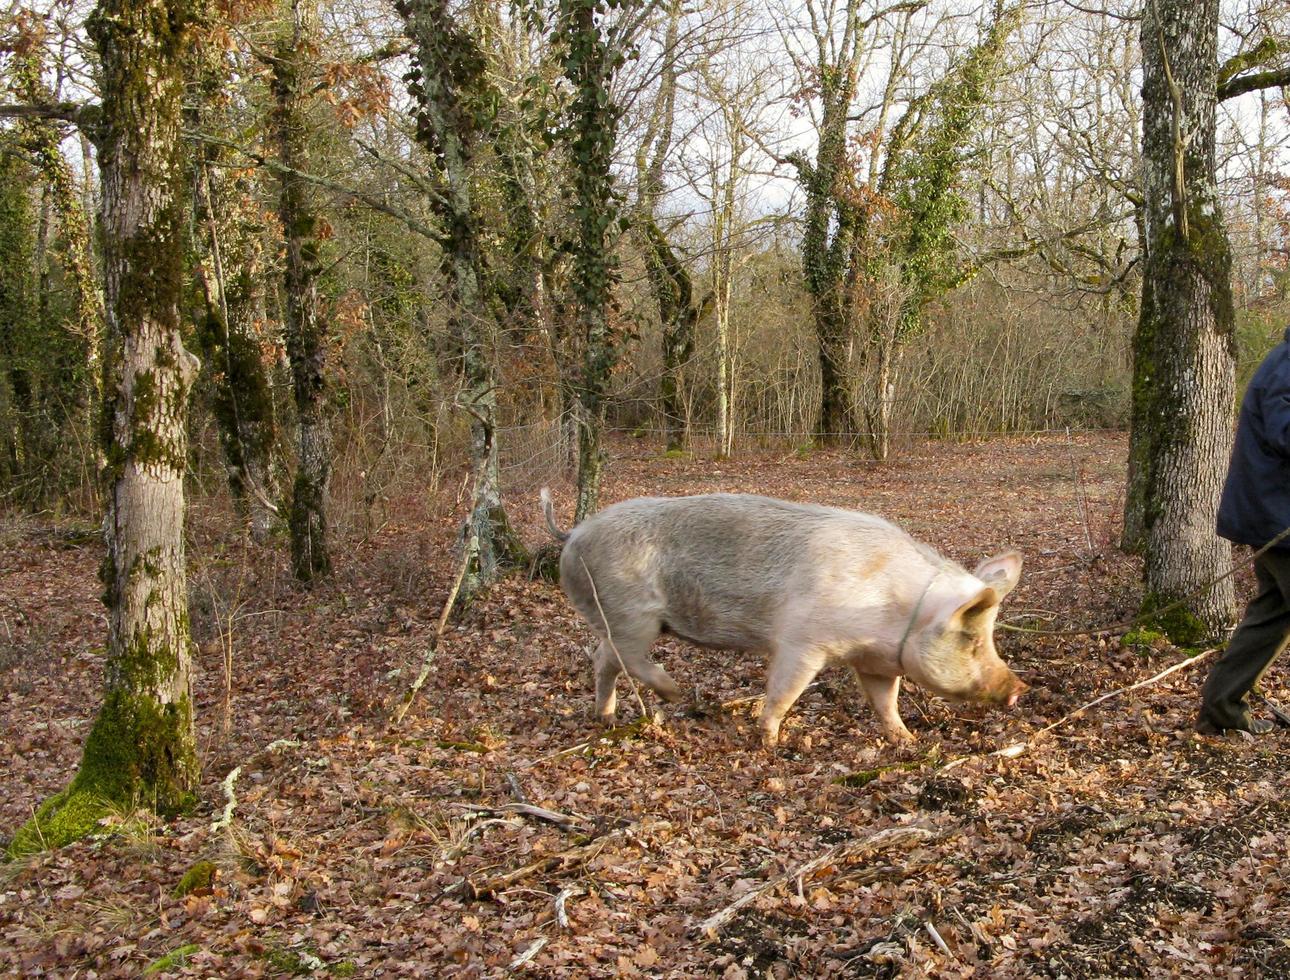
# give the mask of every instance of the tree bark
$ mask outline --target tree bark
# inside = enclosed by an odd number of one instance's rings
[[[525,553],[510,525],[502,503],[497,438],[497,387],[494,363],[495,323],[490,312],[472,181],[477,146],[497,133],[479,130],[489,117],[479,109],[489,98],[486,55],[468,27],[456,21],[445,0],[413,0],[398,6],[415,47],[417,64],[409,89],[418,103],[417,136],[440,164],[441,186],[436,209],[443,225],[443,267],[449,287],[449,322],[458,347],[465,386],[459,398],[471,417],[471,455],[474,484],[472,507],[463,535],[466,552],[473,555],[461,592],[466,599],[496,580],[503,568],[523,562]]]
[[[660,400],[667,451],[680,451],[685,447],[688,425],[682,393],[682,372],[694,352],[696,327],[703,314],[703,305],[694,300],[692,279],[658,224],[658,204],[665,189],[663,174],[672,145],[678,73],[677,57],[680,20],[683,8],[679,0],[671,0],[663,49],[663,61],[657,99],[647,132],[637,151],[638,191],[638,218],[647,273],[659,312],[663,366],[660,381]]]
[[[92,832],[106,809],[146,805],[170,815],[190,806],[198,776],[191,690],[191,643],[189,635],[183,537],[187,400],[199,364],[181,343],[179,310],[183,277],[184,173],[180,158],[180,102],[183,91],[182,57],[188,42],[191,8],[168,0],[103,0],[87,25],[102,63],[103,112],[99,146],[102,185],[104,262],[108,347],[104,362],[105,407],[101,430],[107,466],[106,556],[102,572],[109,616],[105,698],[85,743],[81,767],[66,790],[47,801],[9,845],[12,853],[62,844]]]
[[[0,278],[0,361],[4,366],[0,374],[0,485],[6,494],[15,490],[21,492],[31,466],[29,457],[33,450],[26,420],[32,413],[32,389],[27,363],[35,353],[37,276],[35,260],[36,244],[36,216],[28,189],[34,174],[17,153],[0,143],[0,266],[5,272]]]
[[[1146,0],[1142,24],[1146,251],[1140,319],[1133,345],[1135,357],[1133,457],[1135,476],[1141,481],[1146,548],[1144,608],[1148,611],[1187,598],[1183,608],[1162,618],[1161,624],[1178,643],[1197,642],[1231,621],[1235,611],[1231,578],[1210,587],[1210,583],[1230,567],[1230,545],[1215,535],[1215,516],[1231,449],[1234,394],[1234,319],[1230,283],[1231,254],[1215,183],[1215,130],[1218,0]]]
[[[328,538],[329,487],[332,439],[326,409],[325,363],[328,344],[327,327],[320,314],[318,283],[321,273],[317,209],[310,186],[296,174],[309,170],[310,147],[306,110],[310,99],[316,12],[311,0],[292,0],[292,26],[277,42],[272,67],[272,88],[275,104],[273,126],[281,170],[278,209],[286,244],[285,278],[286,348],[291,367],[297,419],[297,463],[289,519],[294,574],[305,583],[331,573]]]
[[[104,316],[103,303],[94,269],[90,221],[77,192],[73,175],[60,147],[61,135],[58,124],[48,120],[33,119],[20,122],[19,129],[49,190],[54,212],[62,235],[64,267],[73,296],[74,319],[69,328],[80,352],[81,370],[72,380],[71,404],[86,432],[92,432],[102,396],[99,387],[101,377],[100,354]],[[38,44],[33,43],[14,57],[14,72],[20,97],[32,104],[46,104],[54,101],[54,95],[44,84]]]
[[[196,334],[211,380],[214,410],[232,499],[256,543],[266,543],[277,515],[277,484],[271,460],[277,434],[273,400],[256,324],[263,299],[264,265],[261,240],[254,229],[248,227],[239,201],[250,194],[251,187],[229,187],[214,164],[217,153],[211,144],[203,143],[193,167],[196,273],[202,295],[202,308],[196,319]]]
[[[612,51],[598,18],[601,0],[560,0],[560,17],[564,46],[564,73],[573,89],[570,111],[570,144],[576,236],[573,245],[573,289],[578,302],[577,319],[582,350],[578,395],[579,448],[575,521],[580,522],[596,510],[604,462],[603,433],[609,377],[619,355],[617,339],[608,319],[611,286],[616,277],[616,265],[610,253],[609,230],[618,221],[611,168],[620,110],[609,95],[620,52]]]

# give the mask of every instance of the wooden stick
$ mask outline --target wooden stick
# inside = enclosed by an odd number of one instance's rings
[[[237,801],[234,791],[235,784],[240,774],[241,766],[237,766],[228,773],[222,783],[222,788],[226,798],[226,804],[220,818],[211,824],[211,831],[215,832],[227,828],[231,825],[233,814]]]
[[[585,821],[584,817],[561,813],[527,803],[513,803],[494,806],[485,806],[461,803],[456,805],[468,810],[474,814],[486,815],[491,814],[516,814],[531,817],[565,827],[569,827]]]
[[[549,939],[545,937],[541,937],[533,942],[525,951],[510,962],[508,969],[513,970],[517,970],[526,964],[536,956],[548,943]]]
[[[859,855],[868,851],[919,840],[925,840],[935,835],[924,827],[910,826],[891,828],[876,832],[864,838],[834,845],[817,857],[756,887],[740,896],[737,900],[701,922],[696,927],[696,932],[709,938],[716,938],[718,931],[735,917],[736,913],[751,904],[764,894],[796,878],[800,881],[818,869]]]
[[[400,723],[426,680],[439,644],[445,632],[448,620],[478,546],[477,538],[472,535],[466,545],[463,557],[456,579],[442,610],[435,633],[425,654],[419,674],[405,694],[402,702],[395,712],[391,723],[396,725]]]
[[[1156,675],[1123,688],[1112,691],[1082,705],[1056,721],[1037,731],[1024,740],[986,754],[985,758],[997,757],[1014,758],[1023,754],[1035,740],[1067,722],[1082,715],[1086,710],[1112,698],[1153,684],[1178,670],[1195,663],[1215,652],[1216,648],[1211,648],[1172,665]],[[955,767],[980,756],[970,755],[946,763],[939,771],[943,771]]]
[[[445,891],[449,893],[465,888],[477,898],[492,895],[528,877],[558,868],[581,865],[598,855],[609,842],[626,836],[628,828],[620,828],[595,839],[586,844],[577,846],[547,857],[509,872],[494,876],[476,884],[465,879],[449,886]]]

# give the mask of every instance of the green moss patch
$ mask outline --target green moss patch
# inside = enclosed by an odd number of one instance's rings
[[[151,962],[143,971],[144,975],[162,972],[185,967],[188,965],[188,958],[193,954],[201,950],[201,946],[197,944],[186,944],[166,954]]]
[[[46,800],[31,819],[19,829],[10,843],[7,852],[10,858],[61,847],[94,834],[102,829],[101,820],[112,812],[109,804],[98,795],[77,788],[75,781],[72,786]]]
[[[196,863],[182,876],[172,893],[175,898],[182,897],[197,891],[211,889],[218,868],[213,862],[204,860]]]

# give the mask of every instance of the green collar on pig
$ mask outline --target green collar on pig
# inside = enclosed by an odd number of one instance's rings
[[[902,675],[908,675],[903,663],[903,652],[905,644],[913,628],[929,590],[946,566],[940,565],[927,582],[915,605],[908,623],[898,645],[897,654],[898,667]]]

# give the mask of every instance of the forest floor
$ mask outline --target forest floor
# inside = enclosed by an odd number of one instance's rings
[[[1154,683],[1111,698],[1041,734],[1083,704],[1187,660],[1184,650],[1123,645],[1118,638],[998,632],[999,650],[1032,688],[1013,710],[955,706],[908,686],[900,702],[916,743],[891,747],[845,672],[827,671],[790,712],[778,752],[759,748],[755,720],[764,667],[761,657],[661,643],[655,655],[706,707],[666,706],[662,723],[638,724],[635,698],[620,680],[620,729],[594,727],[586,629],[554,586],[519,576],[506,581],[449,626],[422,691],[400,725],[389,719],[422,663],[453,577],[454,501],[407,501],[387,509],[366,533],[344,534],[333,580],[310,590],[292,584],[283,549],[247,545],[220,500],[199,499],[190,512],[189,547],[202,786],[197,812],[164,825],[124,811],[105,822],[102,838],[0,866],[0,972],[26,976],[412,976],[1037,977],[1161,976],[1290,977],[1290,735],[1199,737],[1191,725],[1209,654]],[[1118,624],[1134,614],[1140,568],[1116,550],[1126,447],[1120,434],[915,445],[902,459],[880,466],[837,453],[766,453],[725,461],[668,458],[641,442],[618,443],[603,497],[749,490],[879,512],[966,566],[1009,546],[1023,551],[1027,565],[1000,621],[1059,630]],[[100,695],[105,624],[96,575],[102,548],[91,526],[8,518],[0,532],[0,837],[70,779]],[[512,512],[529,542],[544,541],[533,491]],[[1290,661],[1283,657],[1263,680],[1267,695],[1290,703]],[[225,779],[236,766],[235,805],[225,828]],[[743,898],[726,922],[702,923]]]

